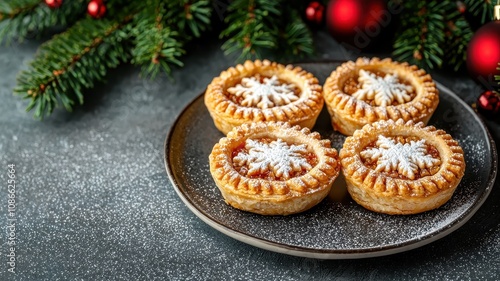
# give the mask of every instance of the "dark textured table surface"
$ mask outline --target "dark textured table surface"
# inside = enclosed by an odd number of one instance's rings
[[[488,199],[475,215],[463,226],[449,235],[428,245],[406,252],[388,256],[355,260],[319,260],[284,255],[253,247],[221,234],[197,218],[182,202],[175,192],[166,174],[163,159],[163,145],[166,135],[182,108],[203,91],[212,78],[234,63],[233,58],[224,56],[217,42],[191,49],[185,60],[185,67],[174,71],[172,79],[162,76],[153,81],[139,78],[139,69],[125,65],[107,75],[107,82],[87,92],[85,105],[77,108],[72,114],[59,110],[44,121],[37,121],[24,111],[27,102],[12,94],[17,73],[32,59],[39,42],[28,42],[0,48],[0,164],[0,187],[1,261],[0,280],[340,280],[500,280],[500,183],[498,179]],[[16,274],[8,272],[8,197],[7,186],[8,163],[16,166]],[[464,74],[442,72],[432,74],[434,78],[458,94],[470,105],[483,90]],[[352,59],[361,54],[346,51],[327,35],[319,32],[316,60]],[[497,119],[486,122],[496,142],[500,142],[500,126]]]

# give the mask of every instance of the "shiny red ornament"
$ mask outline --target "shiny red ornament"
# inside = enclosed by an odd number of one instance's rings
[[[392,17],[389,11],[385,0],[331,0],[328,4],[326,16],[327,27],[331,35],[341,43],[345,43],[362,50],[374,41],[389,23]]]
[[[62,5],[63,1],[64,0],[45,0],[45,3],[49,8],[54,9],[58,8]]]
[[[498,92],[494,91],[488,91],[490,90],[483,92],[479,97],[476,104],[479,111],[487,115],[496,115],[500,113],[500,95]]]
[[[324,21],[325,6],[319,2],[317,1],[313,1],[311,2],[310,2],[305,11],[305,17],[309,23],[318,26],[322,25]]]
[[[460,1],[456,1],[457,9],[461,14],[464,14],[467,10],[467,8],[464,2]]]
[[[494,78],[495,75],[500,75],[500,71],[496,70],[500,61],[500,21],[496,20],[486,24],[476,31],[468,45],[467,52],[467,60],[466,58],[467,67],[471,76],[487,87],[492,86],[497,86],[497,82]]]
[[[89,2],[87,9],[88,14],[94,18],[100,18],[104,16],[106,12],[106,7],[103,0],[93,0]]]

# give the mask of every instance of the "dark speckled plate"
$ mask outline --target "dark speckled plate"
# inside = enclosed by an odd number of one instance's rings
[[[452,198],[441,208],[421,214],[408,216],[392,216],[375,213],[367,210],[356,204],[349,196],[342,178],[337,179],[330,195],[314,208],[301,214],[286,216],[262,216],[237,210],[225,204],[209,172],[208,156],[213,146],[224,135],[216,129],[200,95],[184,109],[169,132],[165,144],[165,163],[167,172],[177,193],[192,212],[212,227],[229,236],[249,244],[269,250],[292,255],[326,259],[341,259],[380,256],[414,249],[443,237],[462,226],[478,209],[483,203],[492,189],[497,169],[497,157],[493,141],[482,122],[471,109],[447,88],[439,85],[441,101],[429,124],[445,130],[453,136],[464,149],[467,168],[465,175]],[[314,129],[332,141],[332,146],[338,149],[342,147],[345,137],[332,130],[327,112],[323,110]],[[333,63],[303,64],[304,68],[314,73],[322,82],[338,64]]]

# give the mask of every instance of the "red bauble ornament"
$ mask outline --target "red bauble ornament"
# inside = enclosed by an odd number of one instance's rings
[[[385,0],[331,0],[328,5],[326,16],[327,26],[331,35],[340,42],[348,44],[359,49],[363,49],[372,43],[389,23],[391,20],[391,14],[389,11]]]
[[[461,14],[464,14],[467,10],[467,8],[464,2],[460,1],[456,1],[457,9]]]
[[[305,11],[305,17],[308,23],[309,23],[316,26],[320,26],[322,25],[324,21],[324,17],[325,9],[324,5],[317,1],[314,1],[310,2]]]
[[[476,104],[479,111],[487,115],[496,115],[500,113],[500,95],[498,92],[494,91],[484,91],[479,97]]]
[[[106,12],[106,7],[103,0],[93,0],[89,2],[87,9],[88,14],[94,18],[99,18],[103,17]]]
[[[494,79],[494,75],[500,75],[500,73],[497,69],[500,58],[500,21],[492,21],[483,26],[478,30],[475,33],[468,45],[467,54],[467,67],[472,77],[488,87],[497,84]]]
[[[64,0],[45,0],[46,5],[50,8],[53,9],[59,8],[62,5],[63,1]]]
[[[477,30],[467,46],[467,67],[472,77],[488,87],[496,86],[497,84],[493,76],[500,74],[497,68],[500,61],[500,5],[496,5],[494,8],[495,11],[494,20],[486,24]]]

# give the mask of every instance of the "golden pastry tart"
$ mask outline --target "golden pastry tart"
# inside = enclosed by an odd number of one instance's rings
[[[326,80],[323,88],[325,100],[334,129],[345,135],[352,135],[356,129],[360,129],[365,125],[381,120],[395,120],[402,119],[406,121],[422,122],[427,125],[439,102],[438,90],[430,75],[416,66],[411,66],[407,63],[396,62],[389,59],[369,58],[358,58],[356,62],[350,61],[339,66]]]
[[[435,209],[447,202],[451,197],[464,174],[465,166],[463,150],[453,138],[443,130],[438,130],[432,126],[426,126],[421,122],[416,124],[412,121],[405,122],[401,119],[395,122],[391,120],[377,122],[364,126],[361,130],[357,130],[353,136],[347,138],[340,153],[340,159],[348,190],[352,198],[362,206],[372,211],[389,214],[413,214]]]
[[[260,122],[236,127],[215,145],[209,157],[210,171],[215,182],[226,202],[230,205],[238,209],[264,215],[286,215],[302,212],[314,206],[327,196],[335,179],[338,175],[340,167],[337,150],[330,147],[330,141],[320,139],[319,133],[283,122]]]
[[[283,121],[295,125],[312,128],[323,106],[322,88],[317,79],[311,74],[299,67],[287,66],[266,60],[247,61],[243,64],[239,64],[224,71],[209,84],[205,93],[205,103],[216,126],[220,131],[226,134],[233,128],[242,124],[263,121]]]

